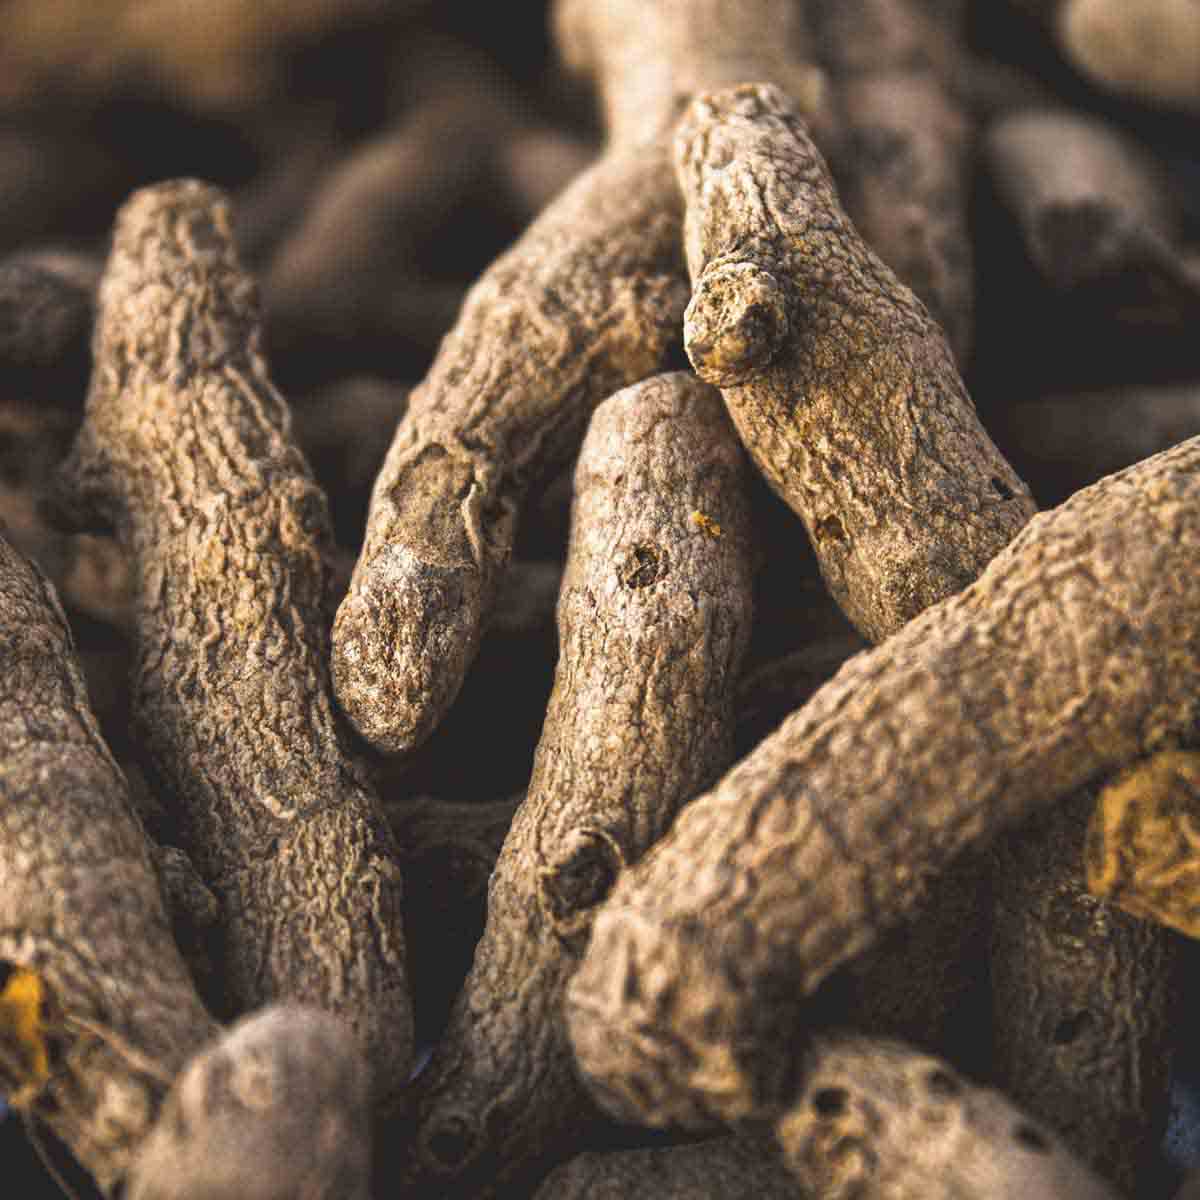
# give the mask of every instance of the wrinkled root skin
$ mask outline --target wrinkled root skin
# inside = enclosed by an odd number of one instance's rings
[[[381,1085],[408,1077],[413,1022],[405,972],[400,879],[394,842],[363,768],[346,752],[333,707],[328,662],[325,560],[333,548],[326,501],[291,436],[289,410],[266,376],[255,291],[234,253],[226,202],[216,188],[180,180],[137,191],[118,214],[112,253],[101,284],[94,348],[95,367],[85,421],[62,473],[62,487],[74,505],[96,511],[113,524],[134,565],[136,652],[133,692],[134,721],[154,775],[172,800],[184,848],[223,907],[221,973],[235,1012],[283,999],[319,1006],[345,1018],[358,1035]]]
[[[0,538],[0,886],[0,966],[6,979],[14,968],[33,973],[44,993],[37,1015],[36,1046],[9,1043],[7,1032],[0,1034],[0,1092],[33,1119],[46,1124],[92,1175],[103,1194],[114,1194],[151,1125],[174,1072],[217,1030],[198,997],[171,935],[148,842],[131,807],[126,782],[101,738],[62,609],[47,578]]]
[[[700,377],[720,386],[738,431],[766,479],[805,523],[830,591],[856,627],[872,641],[882,641],[923,609],[966,586],[1036,511],[1031,495],[982,428],[943,334],[917,299],[859,237],[838,203],[827,169],[789,97],[771,85],[746,85],[698,98],[685,114],[676,133],[676,162],[686,205],[685,238],[695,290],[685,318],[685,348]]]
[[[511,553],[520,505],[530,484],[568,462],[597,403],[617,389],[655,372],[676,340],[687,289],[680,245],[681,209],[665,148],[653,146],[611,150],[570,185],[476,284],[424,381],[413,393],[373,492],[363,549],[334,626],[333,677],[339,703],[363,737],[385,753],[409,752],[429,736],[459,692]]]
[[[562,1019],[562,997],[588,937],[592,917],[621,869],[636,861],[664,831],[682,803],[711,783],[732,759],[735,684],[749,637],[752,613],[752,556],[745,459],[717,392],[688,374],[673,372],[627,388],[603,403],[594,414],[575,472],[574,505],[567,564],[558,606],[560,657],[527,797],[517,812],[489,884],[487,922],[473,965],[432,1062],[417,1084],[417,1127],[413,1191],[482,1176],[495,1182],[550,1153],[561,1156],[599,1115],[579,1084]]]
[[[804,1061],[804,1084],[792,1107],[777,1121],[776,1130],[783,1153],[807,1195],[830,1200],[994,1200],[1001,1197],[1028,1200],[1117,1200],[1116,1195],[1078,1161],[1054,1135],[1021,1112],[999,1092],[972,1085],[942,1061],[894,1042],[872,1040],[853,1035],[831,1035],[814,1042]]]
[[[865,950],[918,903],[927,883],[965,849],[1143,754],[1196,734],[1200,641],[1195,619],[1200,603],[1194,560],[1200,541],[1200,439],[1194,439],[1078,493],[1061,507],[1035,518],[969,589],[927,610],[880,648],[857,656],[707,794],[688,804],[670,831],[638,865],[622,874],[594,924],[591,944],[567,992],[567,1021],[578,1062],[596,1096],[615,1114],[658,1125],[734,1120],[775,1109],[788,1085],[776,1049],[794,1036],[805,999],[838,966]]]

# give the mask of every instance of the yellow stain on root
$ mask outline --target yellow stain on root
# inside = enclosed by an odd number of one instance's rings
[[[24,1076],[20,1092],[7,1098],[16,1107],[20,1106],[23,1096],[36,1090],[49,1077],[49,1055],[45,1039],[44,1006],[46,995],[44,984],[38,975],[26,968],[15,968],[0,994],[0,1039],[19,1056]]]
[[[698,510],[691,512],[690,520],[695,527],[708,536],[715,539],[721,537],[723,533],[721,525],[712,518]]]
[[[1129,769],[1102,791],[1090,822],[1084,851],[1088,890],[1139,918],[1152,919],[1194,938],[1200,938],[1200,752],[1164,750]]]

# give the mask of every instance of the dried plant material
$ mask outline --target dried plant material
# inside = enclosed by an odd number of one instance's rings
[[[1163,173],[1131,138],[1097,118],[1061,110],[1032,110],[1013,114],[995,123],[984,138],[984,156],[1002,199],[1017,218],[1031,259],[1048,282],[1062,291],[1113,280],[1124,274],[1156,280],[1161,288],[1170,288],[1193,308],[1200,302],[1200,271],[1178,252],[1179,214],[1171,201]]]
[[[654,144],[640,151],[611,151],[573,183],[475,285],[424,382],[415,390],[375,486],[365,540],[348,596],[339,608],[334,631],[334,678],[339,701],[364,738],[385,751],[412,749],[428,736],[459,691],[511,551],[520,504],[535,472],[570,458],[593,404],[626,382],[651,374],[662,363],[677,328],[685,294],[678,245],[679,217],[665,150]]]
[[[275,1006],[237,1023],[213,1046],[190,1060],[167,1096],[159,1121],[137,1155],[125,1193],[128,1200],[216,1200],[219,1196],[244,1200],[366,1200],[369,1195],[370,1151],[369,1069],[351,1033],[325,1012],[293,1006]]]
[[[489,886],[487,924],[472,968],[432,1062],[418,1083],[417,1150],[421,1167],[434,1178],[479,1169],[481,1159],[502,1175],[551,1150],[560,1154],[595,1115],[577,1080],[561,1017],[562,994],[587,937],[592,915],[621,869],[637,860],[664,830],[680,805],[710,782],[732,757],[732,691],[750,630],[751,560],[743,456],[717,393],[685,373],[663,375],[620,392],[597,408],[577,464],[571,542],[559,605],[560,657],[527,797],[514,818]],[[725,532],[716,540],[690,524],[696,508],[714,515]]]
[[[216,188],[181,180],[136,192],[118,214],[111,255],[101,287],[87,416],[61,476],[67,500],[112,522],[134,566],[137,646],[133,706],[138,738],[174,806],[182,845],[223,907],[222,968],[232,1004],[248,1009],[279,998],[314,1004],[345,1018],[366,1048],[384,1086],[406,1078],[411,1054],[411,1018],[405,978],[397,852],[364,770],[347,754],[334,715],[328,675],[323,556],[331,544],[325,499],[291,439],[288,407],[269,381],[260,350],[255,290],[233,251],[227,205]]]
[[[791,35],[798,24],[785,0],[748,0],[733,13],[725,4],[706,7],[728,39],[703,26],[691,4],[662,0],[652,6],[561,4],[556,11],[556,35],[570,66],[592,74],[605,101],[609,141],[602,159],[575,179],[473,288],[399,428],[375,487],[362,555],[334,628],[334,677],[339,701],[361,734],[385,752],[410,751],[430,734],[458,694],[511,550],[520,508],[531,482],[566,464],[577,446],[592,407],[605,396],[660,369],[673,345],[686,292],[679,242],[681,213],[665,140],[683,87],[702,87],[772,72],[795,80],[815,107],[819,90]]]
[[[462,297],[463,288],[422,278],[418,262],[421,248],[445,228],[447,216],[485,177],[499,118],[489,119],[490,76],[467,88],[443,89],[396,126],[358,146],[322,180],[302,217],[274,254],[263,285],[264,303],[274,343],[291,346],[315,337],[347,344],[352,338],[398,336],[433,348],[452,323]]]
[[[200,6],[184,0],[61,0],[49,5],[39,0],[10,0],[0,10],[0,106],[9,108],[37,103],[52,95],[86,99],[105,96],[129,87],[153,88],[201,110],[228,114],[255,106],[287,86],[287,52],[345,28],[416,7],[422,0],[216,0]]]
[[[128,562],[112,538],[84,533],[67,533],[49,525],[43,503],[51,476],[69,447],[76,420],[70,412],[56,406],[0,402],[0,518],[13,545],[34,560],[55,585],[65,605],[109,624],[124,625],[129,619],[131,596]]]
[[[814,60],[814,44],[804,5],[785,0],[607,0],[602,5],[585,0],[556,0],[553,11],[555,39],[568,69],[595,81],[610,137],[616,142],[634,142],[669,136],[684,103],[695,94],[749,81],[771,81],[792,96],[820,132],[830,131],[831,119],[825,74]]]
[[[1195,0],[1062,0],[1057,13],[1057,35],[1070,60],[1095,82],[1146,103],[1177,108],[1200,115],[1200,17]]]
[[[47,1019],[48,996],[43,981],[35,972],[6,963],[0,969],[0,974],[5,976],[0,995],[0,1056],[4,1061],[5,1073],[20,1080],[20,1087],[8,1098],[19,1109],[30,1104],[50,1076]]]
[[[533,1200],[805,1200],[797,1191],[795,1178],[780,1160],[777,1149],[764,1137],[721,1137],[703,1142],[650,1148],[580,1154],[550,1173],[533,1195]]]
[[[1085,852],[1087,885],[1091,893],[1139,918],[1156,921],[1196,939],[1200,933],[1200,754],[1187,750],[1168,750],[1130,768],[1101,792],[1090,819]]]
[[[795,1102],[775,1126],[781,1146],[806,1195],[828,1200],[977,1200],[1021,1197],[1025,1200],[1116,1200],[1116,1194],[1077,1160],[1053,1134],[1020,1111],[1000,1093],[970,1084],[944,1062],[897,1043],[846,1035],[827,1035],[815,1040],[803,1060],[803,1083]]]
[[[172,1077],[187,1057],[215,1032],[172,940],[149,845],[131,806],[125,781],[98,733],[63,612],[46,578],[0,538],[0,930],[0,1090],[34,1121],[43,1122],[65,1143],[106,1194],[113,1194],[152,1123]]]
[[[552,126],[531,122],[499,138],[493,149],[498,177],[513,208],[524,223],[533,218],[562,191],[567,184],[595,161],[599,154],[599,147],[589,141]]]
[[[773,488],[805,522],[828,586],[848,617],[873,642],[889,636],[926,607],[966,586],[1036,511],[1027,489],[990,440],[963,386],[944,336],[923,307],[858,236],[839,206],[827,169],[790,100],[775,86],[746,85],[698,99],[683,118],[676,137],[678,173],[687,205],[686,242],[695,291],[685,319],[686,350],[699,375],[720,387],[740,435]]]
[[[840,135],[830,154],[841,202],[861,237],[927,307],[944,332],[960,367],[968,359],[973,338],[974,306],[973,255],[967,213],[974,138],[973,122],[952,87],[964,70],[957,61],[966,54],[961,26],[928,12],[920,0],[829,0],[810,4],[820,59],[827,72]]]
[[[90,277],[90,261],[82,256],[51,252],[43,255],[25,254],[11,256],[0,263],[0,383],[9,397],[35,393],[74,408],[85,392],[95,279]]]
[[[151,845],[156,869],[165,901],[173,921],[183,920],[199,929],[215,926],[219,915],[219,904],[210,889],[204,884],[187,855],[176,847]]]
[[[97,215],[109,212],[122,188],[127,186],[126,174],[110,154],[89,137],[72,130],[23,128],[7,122],[0,126],[0,251],[6,253],[60,232],[92,233],[98,226]],[[12,5],[0,5],[0,108],[12,76],[8,69],[10,57],[5,29]],[[52,7],[32,0],[43,13]]]
[[[793,1037],[806,999],[834,969],[866,950],[919,903],[928,886],[961,852],[1107,772],[1196,729],[1200,643],[1195,617],[1200,598],[1193,563],[1200,537],[1200,439],[1194,439],[1077,494],[1060,508],[1035,518],[967,590],[932,607],[877,649],[858,655],[710,792],[687,805],[668,834],[636,867],[622,874],[594,924],[591,944],[567,992],[567,1018],[577,1057],[593,1091],[615,1113],[658,1124],[734,1120],[778,1105],[786,1085],[777,1048]]]
[[[1163,929],[1134,920],[1087,892],[1083,869],[1084,830],[1096,800],[1088,788],[999,840],[995,849],[991,974],[994,1018],[993,1077],[997,1086],[1027,1111],[1054,1129],[1080,1158],[1129,1196],[1136,1194],[1138,1181],[1149,1177],[1166,1126],[1174,1029],[1178,1016],[1175,986],[1176,945]]]
[[[1101,392],[1084,392],[1049,396],[1041,400],[1005,406],[996,416],[996,435],[1033,480],[1041,495],[1044,491],[1069,492],[1177,444],[1200,433],[1200,381],[1183,384],[1119,388]]]

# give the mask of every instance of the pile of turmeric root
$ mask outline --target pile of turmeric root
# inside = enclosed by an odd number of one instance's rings
[[[0,1091],[65,1193],[127,1200],[662,1197],[708,1200],[1171,1197],[1200,1160],[1170,1151],[1200,930],[1200,315],[1200,9],[1188,0],[529,0],[490,17],[478,5],[391,0],[46,5],[16,1],[0,12]]]

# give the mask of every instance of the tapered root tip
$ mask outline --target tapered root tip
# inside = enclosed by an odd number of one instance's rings
[[[474,567],[430,565],[401,547],[392,547],[380,554],[356,579],[337,613],[333,631],[332,675],[337,701],[363,738],[384,753],[403,753],[415,749],[429,737],[453,703],[478,646],[482,609],[482,578]]]
[[[727,263],[710,267],[703,273],[685,315],[685,348],[694,369],[703,380],[716,386],[740,385],[762,373],[776,357],[790,333],[784,288],[770,273],[751,263]]]
[[[685,963],[672,952],[678,948],[652,925],[626,910],[615,920],[600,911],[588,953],[567,989],[564,1006],[567,1028],[581,1077],[596,1102],[619,1121],[661,1127],[706,1130],[716,1125],[700,1090],[694,1090],[686,1083],[696,1062],[687,1038],[664,1033],[672,1024],[670,1013],[691,981]],[[704,1008],[703,986],[690,998]]]

